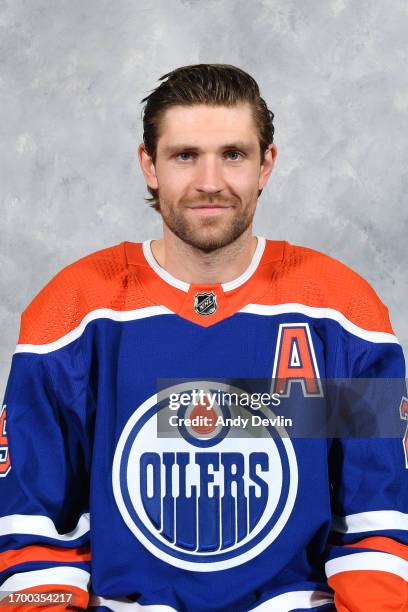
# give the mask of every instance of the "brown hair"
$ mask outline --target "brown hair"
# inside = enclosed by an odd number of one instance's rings
[[[143,126],[143,140],[147,152],[155,164],[160,123],[163,112],[172,106],[179,105],[189,106],[199,104],[233,106],[239,103],[248,102],[252,108],[254,120],[258,129],[261,158],[262,163],[267,146],[273,142],[274,130],[273,121],[274,115],[268,108],[266,103],[261,96],[257,82],[247,73],[241,69],[231,65],[223,64],[199,64],[180,67],[162,76],[159,80],[163,82],[140,102],[146,104],[142,112]],[[160,211],[159,196],[159,190],[146,186],[152,197],[144,198],[156,211]]]

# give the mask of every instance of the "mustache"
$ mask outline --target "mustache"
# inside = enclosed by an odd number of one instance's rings
[[[204,206],[210,204],[216,206],[235,206],[238,202],[236,198],[229,197],[211,196],[207,195],[207,196],[198,199],[190,200],[184,200],[183,203],[188,206],[195,207]]]

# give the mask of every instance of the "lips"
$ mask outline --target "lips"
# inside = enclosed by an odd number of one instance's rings
[[[197,209],[203,208],[207,209],[224,208],[228,208],[231,206],[229,205],[225,205],[209,203],[203,203],[205,204],[200,204],[192,206],[191,206],[188,208]]]
[[[214,217],[217,216],[221,216],[225,211],[230,209],[231,207],[227,206],[205,205],[200,206],[190,207],[192,215],[201,216],[210,216]]]

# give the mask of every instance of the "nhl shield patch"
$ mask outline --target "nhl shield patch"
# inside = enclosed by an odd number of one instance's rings
[[[216,311],[217,307],[217,302],[215,293],[211,291],[212,292],[201,292],[195,294],[194,303],[194,308],[196,313],[202,315],[211,315]]]

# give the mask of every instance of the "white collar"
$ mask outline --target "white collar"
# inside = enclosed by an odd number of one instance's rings
[[[247,281],[253,274],[258,266],[264,251],[266,243],[266,239],[261,236],[256,236],[257,240],[257,245],[251,261],[248,267],[240,276],[233,280],[221,284],[223,291],[226,292],[235,289]],[[187,293],[191,285],[173,276],[158,264],[152,252],[151,245],[152,239],[148,239],[142,243],[143,253],[147,262],[156,273],[165,281],[169,284]]]

